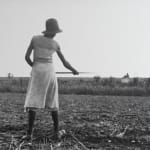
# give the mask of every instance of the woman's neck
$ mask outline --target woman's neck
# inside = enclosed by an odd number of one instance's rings
[[[56,35],[47,34],[45,34],[42,36],[53,39],[55,36]]]

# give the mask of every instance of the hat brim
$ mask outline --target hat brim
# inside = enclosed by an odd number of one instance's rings
[[[50,34],[61,33],[62,32],[61,28],[60,30],[54,31],[45,31],[47,30],[41,32],[44,34]]]

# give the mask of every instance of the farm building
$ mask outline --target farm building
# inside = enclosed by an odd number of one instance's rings
[[[128,72],[126,75],[121,78],[121,83],[128,84],[130,82],[130,78]]]

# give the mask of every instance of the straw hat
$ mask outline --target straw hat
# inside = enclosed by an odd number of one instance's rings
[[[46,28],[46,30],[41,33],[48,34],[53,34],[62,32],[62,31],[59,27],[57,20],[53,18],[46,20],[45,26]]]

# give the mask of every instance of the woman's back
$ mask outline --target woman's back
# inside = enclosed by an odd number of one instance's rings
[[[24,107],[29,113],[28,118],[28,124],[27,135],[22,138],[23,142],[25,140],[31,140],[32,142],[32,137],[33,127],[35,119],[35,112],[37,109],[41,109],[45,108],[50,110],[52,113],[52,119],[54,122],[54,134],[56,138],[60,138],[59,134],[58,113],[59,107],[58,92],[58,88],[57,79],[55,74],[55,70],[52,63],[52,56],[55,51],[57,51],[57,53],[60,59],[65,67],[73,72],[73,74],[78,74],[78,73],[65,59],[65,58],[61,52],[61,51],[58,44],[53,39],[57,33],[63,32],[62,31],[59,27],[56,19],[52,18],[46,21],[46,30],[42,32],[45,35],[41,36],[43,35],[34,36],[27,50],[25,57],[25,59],[30,66],[32,67],[31,76],[26,96]],[[34,60],[31,60],[30,56],[31,56],[32,51],[33,53]],[[36,62],[38,63],[33,63]]]
[[[52,62],[52,57],[53,53],[57,51],[59,48],[58,44],[57,43],[57,42],[50,38],[44,37],[46,36],[39,35],[38,36],[34,36],[32,40],[34,51],[33,55],[34,59],[34,61],[44,60],[47,61]]]

